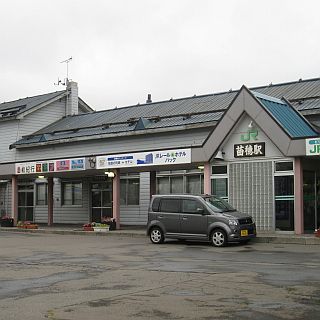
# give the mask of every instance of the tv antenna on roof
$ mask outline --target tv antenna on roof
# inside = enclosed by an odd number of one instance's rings
[[[71,57],[67,59],[60,62],[61,63],[66,63],[66,77],[64,82],[58,78],[58,82],[54,84],[57,85],[61,85],[59,84],[66,86],[68,84],[69,78],[69,68],[68,66],[69,64],[72,60],[72,55]]]
[[[67,71],[66,80],[68,81],[69,80],[68,75],[68,65],[72,59],[72,55],[71,57],[65,60],[60,62],[61,63],[66,63]]]

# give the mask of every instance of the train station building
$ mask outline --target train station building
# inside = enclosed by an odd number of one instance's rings
[[[95,111],[78,96],[78,85],[74,82],[69,82],[66,90],[17,100],[0,104],[1,157],[0,162],[0,205],[1,215],[10,215],[17,221],[32,221],[45,224],[78,224],[103,221],[108,218],[115,217],[118,229],[123,225],[146,225],[149,201],[152,194],[186,193],[201,194],[215,194],[227,200],[238,210],[252,215],[256,222],[258,231],[300,234],[313,232],[320,224],[320,79],[300,80],[292,82],[249,88],[242,86],[239,90],[153,102],[149,94],[146,103],[124,107]]]

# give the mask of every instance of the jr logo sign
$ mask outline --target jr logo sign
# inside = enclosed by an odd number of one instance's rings
[[[249,129],[247,132],[247,133],[241,135],[241,141],[242,141],[246,142],[244,141],[257,140],[258,138],[257,139],[258,135],[258,130],[256,129]]]
[[[316,155],[320,155],[320,138],[314,138],[312,139],[306,139],[306,155],[309,156]]]

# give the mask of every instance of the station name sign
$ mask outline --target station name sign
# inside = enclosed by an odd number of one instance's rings
[[[97,156],[97,169],[106,169],[117,168],[132,167],[155,166],[159,165],[182,164],[191,163],[191,149],[174,149],[170,150],[155,151],[147,152],[135,153],[121,154],[111,155]]]
[[[318,138],[306,139],[306,155],[309,156],[320,155],[320,137]]]
[[[234,145],[234,157],[237,158],[254,157],[265,156],[265,142],[259,142],[255,143],[237,144]]]
[[[21,163],[15,163],[15,172],[17,175],[26,174],[33,174],[63,172],[85,170],[85,158],[75,158],[71,159],[52,160],[44,161],[29,162]]]

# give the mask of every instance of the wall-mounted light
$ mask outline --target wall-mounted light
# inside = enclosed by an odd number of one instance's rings
[[[248,128],[250,129],[254,128],[254,125],[253,121],[250,121],[249,125],[248,123]]]
[[[197,168],[200,170],[204,170],[204,165],[199,165]]]
[[[218,150],[218,151],[215,156],[214,158],[218,160],[224,160],[224,154],[226,153],[221,150]]]
[[[38,183],[48,183],[47,177],[46,179],[44,175],[39,175],[35,181],[33,182]]]
[[[105,176],[106,174],[108,178],[114,178],[115,177],[115,173],[112,171],[105,171]]]

